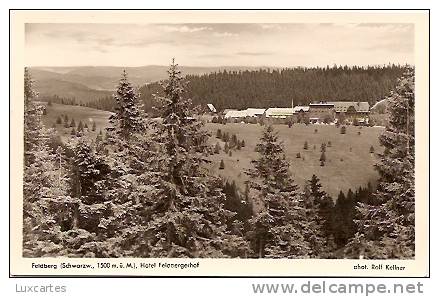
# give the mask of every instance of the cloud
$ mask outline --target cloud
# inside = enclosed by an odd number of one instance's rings
[[[240,35],[236,33],[226,32],[214,32],[213,35],[214,37],[218,37],[222,38],[223,37],[236,37]]]
[[[242,56],[264,56],[273,55],[273,53],[271,52],[238,52],[235,54]]]
[[[166,32],[171,32],[188,33],[192,33],[196,32],[205,31],[211,30],[211,28],[204,26],[199,27],[187,25],[160,25],[159,28]]]

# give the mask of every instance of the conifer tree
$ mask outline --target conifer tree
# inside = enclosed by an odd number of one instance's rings
[[[259,143],[257,145],[257,150],[259,153],[259,159],[251,161],[254,167],[246,172],[250,176],[249,187],[258,193],[256,198],[263,202],[263,210],[254,217],[251,221],[252,229],[249,235],[251,240],[257,257],[284,258],[296,258],[309,257],[312,253],[311,249],[306,239],[308,232],[306,218],[306,211],[300,204],[300,195],[297,187],[289,172],[289,163],[283,158],[284,150],[282,144],[278,142],[278,137],[271,126],[267,126],[264,131]]]
[[[92,131],[96,131],[96,122],[94,121],[93,120]]]
[[[114,99],[116,103],[115,112],[110,117],[110,127],[106,129],[109,133],[110,139],[115,137],[114,133],[125,140],[129,138],[131,133],[136,132],[141,132],[145,131],[145,126],[142,103],[140,103],[139,96],[131,84],[128,80],[127,72],[124,70],[117,89]]]
[[[168,72],[169,78],[162,83],[164,96],[155,98],[162,104],[158,109],[162,120],[158,125],[157,141],[163,146],[163,155],[160,160],[163,171],[157,186],[160,192],[152,198],[152,215],[146,231],[150,253],[151,257],[245,257],[248,252],[247,242],[240,236],[227,231],[227,223],[234,214],[224,208],[225,196],[221,189],[222,180],[209,174],[203,165],[205,161],[203,152],[208,148],[207,142],[208,134],[202,127],[202,122],[193,118],[192,105],[190,99],[184,98],[186,85],[177,66],[173,61]]]
[[[414,152],[415,148],[414,129],[414,94],[415,80],[413,68],[407,67],[405,73],[398,81],[395,91],[389,96],[387,109],[390,118],[386,129],[379,138],[380,142],[384,147],[384,153],[379,155],[380,159],[376,165],[380,178],[373,204],[358,203],[358,211],[357,224],[359,231],[349,245],[346,252],[355,257],[361,255],[367,258],[413,258],[415,254],[415,218],[414,175],[415,157]]]
[[[27,68],[25,68],[24,81],[24,165],[23,188],[23,256],[28,257],[36,257],[60,255],[64,249],[61,238],[62,237],[58,214],[60,205],[68,203],[66,188],[64,181],[62,163],[58,168],[56,162],[57,156],[48,146],[49,135],[50,131],[45,128],[42,122],[42,108],[34,100],[37,94],[34,90],[32,78]]]

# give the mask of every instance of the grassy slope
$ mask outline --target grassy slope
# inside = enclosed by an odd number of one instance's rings
[[[46,106],[47,115],[43,117],[44,124],[49,128],[54,124],[59,116],[67,114],[70,123],[71,119],[73,118],[78,126],[80,121],[88,125],[89,129],[89,136],[95,138],[101,129],[104,133],[104,128],[108,126],[108,119],[111,113],[110,112],[79,106],[75,106],[56,104],[52,104],[52,106]],[[70,136],[71,128],[64,128],[63,124],[59,125],[56,125],[56,128],[62,137],[66,137]],[[92,133],[91,129],[93,124],[93,121],[96,122],[96,131]]]
[[[382,128],[366,127],[361,128],[348,125],[346,134],[342,135],[337,127],[328,125],[304,125],[298,124],[289,129],[287,125],[275,125],[275,130],[279,131],[279,137],[285,145],[287,158],[290,162],[293,175],[297,183],[302,186],[314,173],[320,178],[324,189],[335,199],[340,190],[346,191],[350,188],[354,189],[360,186],[366,185],[369,181],[373,184],[377,181],[378,175],[373,166],[376,161],[376,155],[369,153],[370,146],[373,145],[377,154],[383,150],[379,145],[378,136],[383,130]],[[213,155],[212,171],[217,173],[227,178],[235,180],[243,190],[246,177],[244,170],[251,167],[250,161],[258,156],[254,149],[262,133],[262,127],[258,125],[244,124],[229,124],[225,125],[208,123],[207,127],[215,137],[217,129],[237,135],[238,139],[244,139],[247,146],[238,151],[233,151],[231,158],[222,151],[219,155]],[[320,167],[320,144],[332,141],[332,147],[327,148],[326,155],[326,163],[324,167]],[[219,163],[222,158],[225,163],[225,170],[219,170]],[[303,149],[304,141],[308,141],[308,150]],[[305,160],[295,158],[298,151]],[[223,147],[223,142],[217,139],[211,139],[213,145],[218,140]],[[316,150],[312,149],[315,144]],[[314,133],[315,128],[318,132]],[[360,131],[361,135],[356,134]],[[352,146],[352,152],[349,151]]]
[[[324,125],[306,125],[297,124],[290,128],[285,125],[274,125],[275,129],[279,132],[279,137],[284,143],[287,153],[287,157],[291,164],[291,170],[297,183],[302,186],[314,173],[320,178],[324,189],[335,198],[340,190],[346,191],[350,188],[354,189],[359,186],[366,185],[368,181],[375,183],[379,176],[372,166],[376,161],[376,155],[370,154],[369,149],[372,144],[377,154],[382,151],[378,141],[378,136],[383,130],[382,128],[366,127],[361,128],[348,126],[346,135],[341,135],[339,129],[334,126]],[[263,127],[253,124],[229,124],[225,125],[209,123],[205,126],[212,134],[210,141],[214,145],[218,140],[223,148],[224,143],[214,137],[218,128],[232,135],[236,134],[240,140],[244,138],[246,146],[239,151],[234,149],[231,158],[222,151],[219,155],[211,156],[213,162],[210,165],[212,172],[236,181],[242,190],[247,179],[244,171],[251,167],[250,161],[258,156],[254,149],[259,140]],[[108,123],[109,112],[84,107],[54,104],[47,107],[47,114],[44,118],[45,125],[50,128],[59,115],[67,114],[70,122],[73,117],[78,125],[80,120],[88,125],[91,131],[92,121],[96,121],[97,127],[96,132],[89,132],[90,137],[95,138],[100,129],[104,130]],[[320,166],[319,158],[321,154],[320,149],[321,143],[332,141],[332,147],[328,147],[326,153],[327,162],[324,167]],[[71,127],[66,129],[61,125],[56,125],[57,129],[64,138],[70,136]],[[219,163],[222,158],[225,163],[225,170],[219,170]],[[304,141],[308,141],[309,150],[303,150]],[[298,151],[305,160],[295,158]],[[312,149],[315,144],[316,150]],[[318,132],[314,133],[315,128]],[[356,134],[360,131],[361,135]]]

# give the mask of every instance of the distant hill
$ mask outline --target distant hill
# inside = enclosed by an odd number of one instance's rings
[[[31,67],[30,69],[35,80],[49,80],[54,79],[82,84],[92,89],[99,90],[108,90],[113,91],[116,87],[123,71],[126,70],[130,80],[134,85],[140,86],[167,78],[167,74],[168,66],[148,65],[150,66],[132,67],[102,66],[59,67]],[[254,70],[261,69],[268,69],[268,67],[225,66],[215,67],[200,67],[180,66],[183,75],[198,75],[227,70],[232,71]]]
[[[75,102],[85,104],[110,97],[114,92],[120,79],[123,69],[127,71],[129,79],[133,85],[140,87],[167,78],[167,74],[168,66],[163,66],[151,65],[149,66],[134,67],[100,66],[60,67],[30,67],[31,74],[36,82],[36,87],[40,95],[40,99],[46,101],[52,98],[52,101],[61,103],[60,97],[69,100],[74,98]],[[238,71],[262,69],[269,69],[265,67],[228,66],[212,67],[194,67],[182,66],[180,69],[184,75],[199,75],[223,71]],[[64,99],[63,103],[67,102]]]
[[[105,91],[93,89],[86,86],[82,84],[68,81],[62,80],[58,78],[54,78],[38,79],[38,76],[34,75],[35,83],[35,87],[38,91],[40,100],[44,100],[47,101],[54,97],[58,97],[63,99],[61,100],[69,100],[74,98],[77,103],[85,103],[97,100],[97,99],[110,96],[113,93],[110,91]]]

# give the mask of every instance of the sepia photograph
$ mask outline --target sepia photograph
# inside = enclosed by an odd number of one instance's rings
[[[279,12],[279,19],[270,12],[258,11],[260,18],[246,12],[180,11],[142,11],[135,15],[121,10],[114,19],[109,11],[75,12],[74,20],[52,11],[47,17],[32,19],[45,11],[29,13],[30,19],[16,17],[22,39],[12,75],[18,87],[11,99],[19,130],[15,166],[20,168],[11,205],[16,217],[13,233],[17,258],[30,261],[26,269],[42,268],[59,259],[67,263],[94,263],[92,259],[133,259],[156,265],[192,265],[199,260],[234,263],[229,269],[222,266],[225,275],[235,275],[234,265],[274,263],[320,263],[347,263],[348,270],[342,273],[414,274],[420,271],[408,266],[418,264],[426,271],[428,256],[428,173],[427,169],[428,117],[428,31],[419,33],[429,14],[420,13],[394,14],[388,12],[369,18],[346,12],[326,16],[296,12]],[[284,275],[303,266],[284,268],[280,271],[267,264],[266,269],[260,266],[251,273],[266,275]],[[317,265],[306,269],[317,275],[322,274]],[[27,274],[48,273],[44,268]],[[106,268],[100,263],[90,269]],[[129,266],[118,272],[126,275]]]

